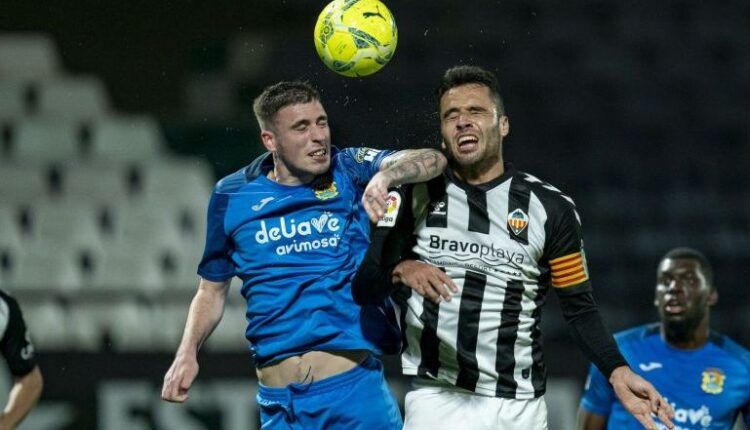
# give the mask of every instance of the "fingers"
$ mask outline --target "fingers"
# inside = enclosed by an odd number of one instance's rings
[[[165,376],[162,391],[162,399],[169,402],[182,403],[189,399],[188,392],[195,377],[189,369],[181,368],[171,368]]]
[[[657,415],[660,421],[664,424],[670,429],[674,428],[674,424],[671,420],[674,416],[674,411],[671,405],[662,397],[659,394],[656,390],[652,388],[653,392],[649,392],[649,396],[651,401],[652,412]]]
[[[645,429],[652,430],[657,430],[657,428],[653,420],[650,415],[651,414],[645,413],[641,413],[643,414],[634,414],[634,417],[643,425]]]
[[[451,277],[449,276],[444,272],[438,269],[437,273],[438,277],[442,283],[444,288],[445,288],[449,289],[453,294],[458,293],[458,288],[455,284]]]
[[[381,196],[374,196],[371,194],[367,195],[367,194],[363,196],[362,201],[363,206],[368,215],[371,222],[376,223],[382,218],[385,213],[386,207],[386,199]]]

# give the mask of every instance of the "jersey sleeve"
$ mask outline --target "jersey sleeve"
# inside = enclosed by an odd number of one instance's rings
[[[391,281],[391,274],[395,266],[402,260],[406,258],[415,258],[411,253],[411,249],[415,242],[412,232],[414,221],[411,209],[411,185],[406,185],[389,191],[387,212],[372,229],[370,236],[371,241],[367,251],[352,283],[352,293],[355,301],[360,304],[377,303],[385,299],[394,291],[395,287]]]
[[[354,179],[356,183],[362,186],[366,185],[369,181],[380,169],[381,164],[385,158],[397,152],[392,150],[381,150],[363,147],[357,148],[347,148],[342,151],[340,161],[347,171]]]
[[[224,221],[229,201],[229,195],[218,191],[215,189],[212,194],[208,208],[206,241],[203,255],[198,268],[198,275],[207,280],[215,282],[223,282],[232,278],[235,273],[235,267],[231,258],[231,254],[233,243],[227,234],[224,227],[225,223]]]
[[[582,228],[579,216],[573,204],[566,202],[560,206],[559,211],[553,219],[551,229],[551,236],[545,255],[549,258],[546,262],[549,266],[551,278],[551,285],[560,293],[566,290],[579,292],[590,290],[589,274],[583,244]]]
[[[24,376],[33,370],[37,365],[34,347],[30,340],[25,322],[20,308],[16,300],[9,296],[3,294],[2,299],[7,305],[7,327],[0,343],[0,350],[7,363],[12,374],[17,377]]]
[[[581,401],[581,408],[592,413],[603,416],[609,416],[611,411],[612,406],[617,400],[614,392],[611,386],[602,373],[593,365],[591,365],[588,375],[583,395]]]

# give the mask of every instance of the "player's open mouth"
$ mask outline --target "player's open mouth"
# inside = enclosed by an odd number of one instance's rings
[[[317,160],[322,159],[323,159],[327,156],[328,152],[326,148],[322,148],[320,149],[315,151],[308,154],[308,155]]]
[[[667,314],[672,314],[674,315],[683,313],[685,310],[685,306],[678,301],[676,300],[670,300],[664,305],[664,309]]]
[[[467,135],[458,136],[457,141],[458,150],[461,152],[467,152],[473,150],[477,147],[479,140],[477,136],[473,135]]]

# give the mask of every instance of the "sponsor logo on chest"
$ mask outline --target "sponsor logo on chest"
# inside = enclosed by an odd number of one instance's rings
[[[285,255],[338,246],[340,240],[341,220],[330,212],[325,212],[320,215],[301,220],[294,218],[282,217],[270,220],[261,220],[259,228],[254,237],[257,244],[265,244],[277,242],[281,242],[275,251],[279,255]]]

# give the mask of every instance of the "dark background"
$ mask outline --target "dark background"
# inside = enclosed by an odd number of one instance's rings
[[[251,113],[252,100],[264,86],[283,79],[306,79],[321,88],[334,133],[334,145],[388,148],[435,146],[439,144],[434,88],[445,69],[456,64],[478,64],[498,73],[512,131],[505,143],[505,157],[519,168],[556,185],[575,199],[583,220],[590,274],[607,323],[615,330],[656,319],[652,304],[656,265],[663,254],[675,246],[692,246],[706,253],[714,266],[720,299],[711,318],[715,327],[745,344],[750,344],[750,309],[746,279],[750,257],[750,105],[750,1],[627,1],[393,1],[386,2],[398,21],[399,39],[395,58],[374,76],[358,79],[339,77],[324,67],[315,54],[311,30],[324,3],[301,0],[268,1],[130,1],[19,2],[0,1],[0,31],[39,31],[53,35],[67,73],[96,75],[104,81],[117,111],[156,115],[173,152],[203,156],[210,161],[218,178],[244,165],[260,150],[257,127]],[[572,347],[554,302],[545,311],[546,350],[552,376],[583,377],[584,358]]]

